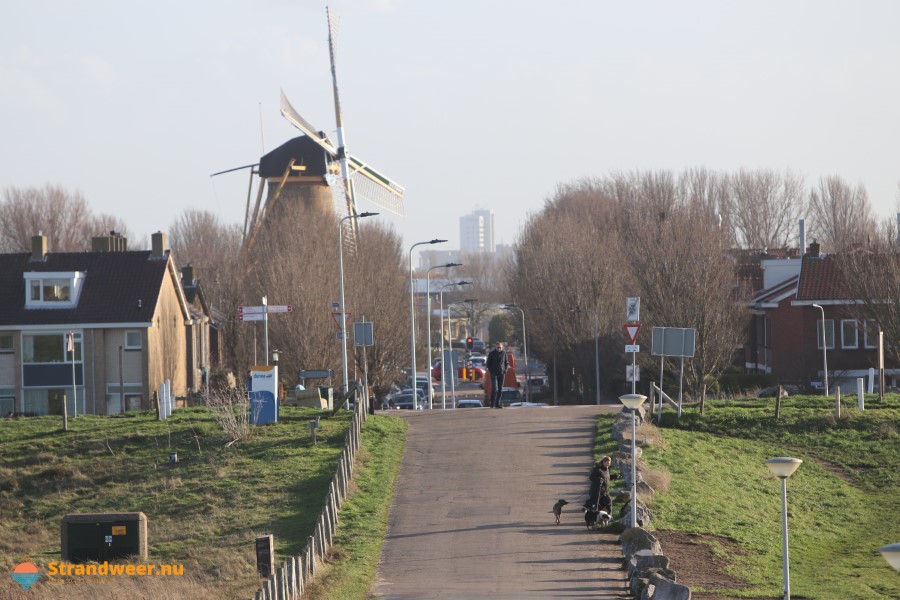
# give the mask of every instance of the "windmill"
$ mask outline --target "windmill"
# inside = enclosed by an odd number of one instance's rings
[[[402,216],[404,189],[368,164],[349,153],[347,146],[337,82],[335,55],[335,23],[331,12],[326,6],[326,14],[329,31],[329,50],[333,87],[337,137],[337,145],[297,113],[282,90],[281,95],[281,114],[291,123],[322,148],[329,160],[338,163],[345,196],[345,216],[357,215],[357,198],[364,199],[381,208]],[[356,232],[356,219],[349,219],[354,233]]]
[[[278,202],[286,200],[300,202],[309,210],[331,211],[336,205],[341,216],[357,215],[357,200],[363,200],[402,217],[404,188],[366,163],[348,152],[337,85],[335,58],[335,26],[332,13],[326,6],[326,14],[329,30],[329,49],[337,130],[337,144],[303,118],[293,107],[282,89],[280,97],[280,113],[304,134],[292,139],[262,157],[258,163],[216,173],[212,176],[247,168],[251,169],[244,221],[242,257],[246,258],[264,222]],[[348,241],[353,245],[357,235],[356,219],[347,219],[351,232]],[[251,212],[251,200],[254,176],[259,176],[260,181],[254,205]],[[264,189],[268,191],[263,203]]]

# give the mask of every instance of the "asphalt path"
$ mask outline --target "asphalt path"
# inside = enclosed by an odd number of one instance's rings
[[[617,536],[587,530],[580,507],[588,490],[596,416],[602,411],[620,411],[622,406],[533,407],[411,411],[387,411],[409,420],[408,439],[389,517],[388,532],[370,597],[386,600],[430,599],[445,600],[566,598],[573,599],[629,598]],[[551,509],[557,498],[568,499],[560,525],[555,524]]]

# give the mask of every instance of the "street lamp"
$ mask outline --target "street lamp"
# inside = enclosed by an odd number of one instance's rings
[[[444,289],[453,286],[471,285],[472,281],[460,281],[446,284],[440,288],[439,297],[441,312],[441,370],[442,396],[442,409],[446,409],[446,379],[448,371],[446,358],[444,354],[443,316],[444,308],[442,297]],[[452,391],[455,392],[455,374],[456,365],[454,364],[450,372]],[[451,339],[451,356],[452,354],[452,338],[449,338],[449,314],[448,316],[448,338]],[[455,409],[455,393],[454,394],[453,406]]]
[[[527,352],[527,341],[525,319],[525,313],[522,308],[515,304],[508,304],[503,307],[508,310],[518,310],[521,314],[522,318],[523,338],[523,349],[525,365],[525,398],[526,402],[530,401],[529,384],[530,379],[529,376],[528,357]]]
[[[428,370],[429,368],[428,387],[428,399],[429,409],[432,409],[433,398],[431,378],[430,373],[432,357],[431,330],[430,320],[431,316],[430,303],[430,272],[435,269],[442,268],[449,268],[463,265],[460,263],[451,263],[440,265],[429,268],[426,273],[426,302],[427,324]]]
[[[595,401],[597,405],[601,405],[600,384],[600,372],[599,349],[599,334],[596,320],[596,316],[592,315],[594,330],[595,354]],[[576,315],[586,311],[579,308],[571,309],[569,312]]]
[[[347,335],[346,328],[344,275],[342,254],[343,226],[343,222],[347,220],[363,218],[377,215],[380,213],[368,212],[364,212],[357,215],[349,215],[344,217],[339,220],[338,230],[339,236],[339,259],[340,281],[340,302],[341,324],[342,364],[342,390],[345,395],[349,388],[348,383],[348,371],[347,348],[346,341]]]
[[[767,460],[766,465],[773,474],[781,479],[782,499],[782,520],[783,542],[783,573],[784,581],[783,585],[784,595],[784,600],[790,600],[789,560],[788,543],[787,514],[786,485],[786,479],[792,475],[803,461],[800,459],[785,457],[780,457]]]
[[[879,551],[885,559],[895,570],[900,571],[900,543],[895,543],[879,548]]]
[[[630,527],[637,527],[637,504],[636,481],[636,441],[636,416],[637,410],[643,403],[647,397],[639,394],[626,394],[619,397],[620,402],[627,408],[632,411],[631,459],[631,481],[632,485],[631,496],[631,522]]]
[[[824,308],[818,304],[812,304],[813,307],[820,309],[822,317],[821,319],[822,327],[822,338],[823,360],[824,385],[825,397],[829,396],[828,378],[827,369],[827,344]]]
[[[422,245],[431,245],[445,242],[448,240],[437,239],[433,239],[429,241],[415,243],[410,247],[409,254],[409,275],[410,297],[410,323],[411,327],[410,331],[411,351],[411,388],[413,393],[414,405],[416,401],[417,378],[416,367],[415,342],[415,315],[414,298],[415,288],[413,280],[412,259],[412,252],[415,247]]]

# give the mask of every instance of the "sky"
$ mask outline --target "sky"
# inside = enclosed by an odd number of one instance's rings
[[[437,237],[449,242],[429,248],[459,248],[459,217],[478,209],[494,210],[496,242],[513,244],[528,215],[540,211],[559,185],[618,171],[670,169],[789,169],[805,176],[808,186],[831,174],[865,186],[876,215],[889,216],[898,208],[900,117],[900,3],[892,1],[665,1],[333,0],[329,6],[338,17],[337,74],[348,149],[406,188],[405,216],[380,215],[403,236],[405,246]],[[187,209],[210,210],[227,223],[242,223],[247,197],[248,171],[210,178],[214,172],[257,162],[260,156],[299,134],[279,113],[280,88],[303,117],[336,139],[324,2],[274,0],[238,1],[63,1],[5,2],[0,23],[0,190],[54,184],[83,194],[94,212],[120,216],[137,238],[166,230]]]

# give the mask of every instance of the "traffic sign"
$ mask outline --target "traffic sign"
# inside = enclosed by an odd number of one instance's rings
[[[339,331],[344,331],[346,322],[350,318],[351,314],[350,312],[344,312],[344,323],[341,322],[341,312],[332,312],[333,321],[334,320],[338,327]]]
[[[291,305],[270,305],[267,312],[270,314],[275,313],[292,313],[293,309]]]
[[[239,314],[239,320],[243,322],[256,321],[262,321],[266,320],[266,314],[254,314]]]
[[[245,315],[252,314],[264,314],[266,311],[264,306],[239,306],[239,312]],[[270,311],[271,313],[271,306]]]
[[[634,344],[636,340],[638,333],[641,328],[641,324],[627,324],[623,326],[627,338],[630,344]]]
[[[628,353],[639,353],[640,351],[640,346],[638,345],[625,345],[625,352]]]

